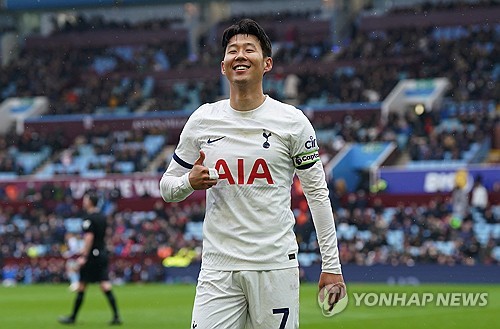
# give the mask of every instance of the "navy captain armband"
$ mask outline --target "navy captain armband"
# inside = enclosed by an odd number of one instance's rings
[[[314,151],[303,153],[293,157],[293,162],[296,169],[307,169],[313,166],[316,162],[320,160],[319,152],[318,150],[314,150]]]

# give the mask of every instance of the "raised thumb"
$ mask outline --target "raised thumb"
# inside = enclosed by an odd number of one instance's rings
[[[205,153],[201,150],[200,149],[200,154],[199,158],[195,161],[194,165],[203,165],[203,163],[205,159]]]

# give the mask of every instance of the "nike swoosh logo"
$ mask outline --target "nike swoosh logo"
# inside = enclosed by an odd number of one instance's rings
[[[218,141],[226,137],[227,136],[223,136],[215,139],[211,139],[209,138],[207,142],[207,144],[210,144]]]

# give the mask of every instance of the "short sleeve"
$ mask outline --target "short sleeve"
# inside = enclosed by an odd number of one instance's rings
[[[94,232],[93,231],[95,226],[91,218],[85,218],[82,223],[82,229],[84,233]]]

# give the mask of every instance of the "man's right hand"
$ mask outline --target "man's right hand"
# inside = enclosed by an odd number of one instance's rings
[[[209,168],[204,166],[203,163],[205,159],[205,153],[200,150],[200,156],[195,162],[189,174],[189,180],[191,187],[195,190],[204,190],[208,189],[217,184],[217,179],[210,179]]]
[[[77,265],[80,267],[81,267],[86,264],[87,260],[87,256],[82,255],[78,257],[76,261],[77,261]]]

